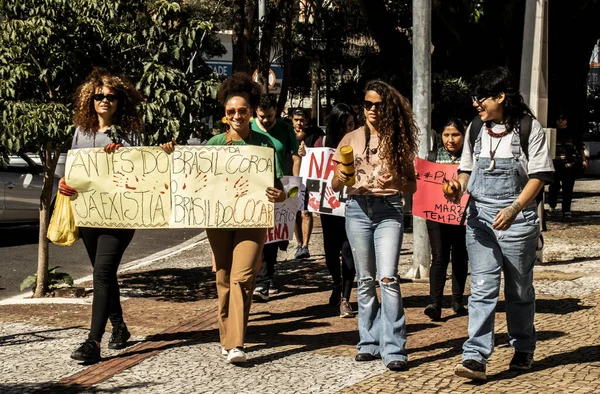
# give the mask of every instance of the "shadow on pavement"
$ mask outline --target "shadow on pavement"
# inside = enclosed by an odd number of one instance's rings
[[[469,337],[461,337],[435,343],[418,348],[409,349],[409,354],[423,352],[430,352],[439,349],[446,349],[444,352],[416,359],[409,360],[409,367],[413,368],[426,363],[433,362],[454,357],[462,354],[462,346]],[[567,333],[559,331],[537,331],[537,341],[539,342],[553,339],[567,335]],[[509,339],[507,333],[495,335],[495,348],[506,347]],[[511,371],[509,377],[513,377],[517,374]],[[537,362],[533,365],[537,365]]]
[[[600,211],[574,211],[570,217],[562,219],[562,214],[558,212],[552,215],[546,214],[546,221],[550,223],[557,223],[557,230],[572,225],[577,225],[578,227],[585,226],[597,225],[600,220]],[[550,231],[555,228],[550,227]]]
[[[60,328],[43,330],[39,331],[27,332],[9,335],[0,337],[0,347],[7,346],[12,346],[46,341],[55,339],[54,337],[41,335],[46,333],[57,332],[80,328],[82,328],[78,326],[74,326],[70,327],[64,327]],[[29,339],[26,337],[33,337],[33,339]]]
[[[496,374],[488,375],[488,382],[507,379],[511,379],[519,375],[537,372],[547,369],[572,364],[583,364],[596,362],[600,362],[600,346],[596,345],[597,346],[585,346],[569,352],[552,355],[540,360],[534,360],[534,361],[531,371],[510,371],[507,366],[506,370]]]
[[[561,298],[559,299],[536,299],[536,313],[556,314],[560,315],[569,314],[575,312],[592,308],[593,306],[581,305],[581,298]],[[403,298],[404,308],[425,308],[430,302],[429,296],[409,296]],[[496,313],[504,313],[506,310],[506,305],[505,301],[498,301],[496,309]],[[449,307],[451,300],[451,296],[445,296],[443,300],[444,307]]]
[[[549,262],[536,263],[536,265],[545,267],[549,266],[560,265],[567,265],[576,263],[587,262],[591,261],[598,260],[598,256],[593,256],[595,257],[576,257],[566,260],[557,261]]]
[[[66,384],[54,383],[50,384],[44,383],[37,384],[33,383],[22,383],[10,384],[0,383],[0,393],[7,394],[35,393],[38,394],[52,394],[56,393],[67,394],[72,394],[84,392],[87,393],[119,393],[128,389],[139,389],[148,387],[151,385],[147,383],[140,383],[120,386],[112,388],[98,388],[90,386],[75,384]]]
[[[133,298],[154,298],[159,301],[174,302],[191,302],[203,299],[213,299],[217,298],[215,282],[215,276],[210,267],[197,267],[199,268],[185,269],[171,268],[120,274],[119,276],[121,295]]]

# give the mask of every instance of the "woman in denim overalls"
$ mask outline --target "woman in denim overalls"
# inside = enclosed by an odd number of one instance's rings
[[[546,182],[551,182],[553,169],[543,130],[537,120],[533,120],[527,152],[523,152],[519,131],[520,121],[524,116],[533,116],[517,89],[510,73],[501,67],[483,72],[475,79],[473,103],[484,123],[481,130],[467,130],[466,141],[470,141],[470,133],[479,133],[474,146],[466,143],[459,168],[460,175],[454,185],[458,192],[451,198],[459,198],[465,188],[471,195],[468,209],[466,242],[471,265],[471,296],[469,300],[469,337],[463,346],[463,361],[454,368],[456,375],[472,379],[485,380],[486,363],[492,353],[494,344],[494,317],[500,291],[501,273],[504,272],[504,291],[509,342],[515,352],[510,364],[510,370],[530,370],[537,339],[534,326],[535,296],[533,285],[533,270],[539,233],[539,219],[536,212],[535,198]]]

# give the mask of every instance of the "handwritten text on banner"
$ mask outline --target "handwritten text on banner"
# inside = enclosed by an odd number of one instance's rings
[[[280,203],[275,203],[274,220],[274,227],[268,230],[267,229],[266,244],[279,241],[292,240],[294,237],[294,228],[296,220],[296,215],[298,211],[298,199],[301,183],[301,177],[285,176],[281,179],[287,197],[285,201]]]
[[[468,197],[465,193],[463,196],[460,204],[454,204],[448,201],[445,197],[442,190],[442,183],[446,180],[456,179],[458,164],[439,164],[418,158],[415,159],[415,168],[418,173],[417,182],[417,190],[413,197],[412,215],[422,217],[437,222],[458,225],[460,224]]]
[[[77,225],[87,227],[145,228],[174,227],[223,228],[268,228],[273,226],[273,204],[268,202],[265,192],[266,188],[273,185],[274,160],[272,149],[252,146],[177,146],[172,154],[168,155],[159,147],[122,148],[111,154],[105,154],[101,148],[69,150],[66,167],[66,182],[79,191],[72,203]]]

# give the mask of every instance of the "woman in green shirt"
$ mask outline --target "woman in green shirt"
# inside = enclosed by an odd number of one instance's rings
[[[207,229],[207,234],[215,260],[216,268],[216,281],[218,297],[218,322],[222,354],[227,356],[227,361],[234,364],[246,362],[247,358],[244,349],[244,340],[256,277],[261,265],[261,256],[267,229],[263,228],[239,228],[225,230]],[[224,105],[228,127],[226,132],[215,136],[206,145],[250,145],[271,147],[275,151],[272,139],[261,133],[251,132],[250,121],[253,112],[260,99],[262,88],[246,74],[237,73],[223,82],[219,87],[218,99]],[[286,196],[281,183],[282,171],[276,155],[274,155],[275,173],[274,187],[267,187],[266,194],[270,202],[283,202]]]

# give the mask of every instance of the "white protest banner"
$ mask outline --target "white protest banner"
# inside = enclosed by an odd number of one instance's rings
[[[308,200],[308,210],[312,212],[341,216],[345,216],[346,187],[340,192],[334,192],[331,186],[331,181],[335,173],[336,164],[333,160],[335,150],[330,148],[306,148],[307,153],[302,159],[300,175],[306,188],[306,197]]]
[[[274,204],[269,202],[266,195],[266,189],[274,185],[274,151],[270,148],[254,146],[179,146],[172,154],[172,213],[170,223],[170,227],[233,228],[273,228],[274,218]]]
[[[301,177],[285,176],[281,180],[287,197],[285,201],[281,203],[275,203],[274,219],[275,223],[274,227],[267,230],[266,244],[279,241],[292,240],[294,236],[294,228],[296,220],[296,215],[298,211],[298,206],[299,192],[301,184]]]
[[[121,148],[114,153],[108,154],[97,148],[72,150],[68,153],[66,167],[66,183],[78,190],[78,195],[72,202],[77,226],[88,227],[141,228],[172,227],[227,228],[273,228],[274,205],[267,200],[266,188],[273,185],[274,162],[273,149],[255,146],[177,146],[172,154],[168,155],[159,147]]]
[[[171,203],[170,180],[170,161],[167,154],[159,147],[138,147],[134,148],[121,148],[109,155],[101,148],[80,149],[70,150],[67,155],[65,181],[68,185],[77,189],[77,196],[71,202],[77,226],[85,227],[132,228],[153,228],[168,227]]]

